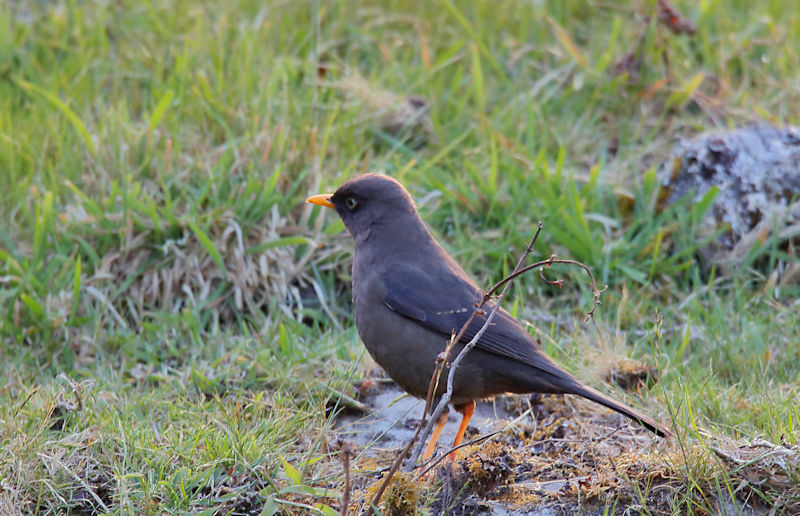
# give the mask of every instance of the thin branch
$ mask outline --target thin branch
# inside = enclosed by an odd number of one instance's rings
[[[350,502],[351,493],[350,470],[350,462],[355,450],[353,444],[348,442],[343,442],[341,448],[340,455],[345,472],[345,482],[344,491],[341,503],[340,512],[341,516],[347,516]]]
[[[460,363],[466,355],[476,344],[490,325],[501,304],[510,286],[510,282],[506,281],[502,292],[495,302],[488,316],[480,329],[464,347],[453,362],[449,369],[447,383],[447,389],[440,399],[436,408],[430,417],[421,438],[420,443],[411,458],[407,467],[409,471],[414,467],[422,451],[423,444],[431,434],[433,427],[438,419],[444,412],[452,397],[454,377],[456,371]],[[544,224],[540,221],[536,232],[517,263],[514,270],[508,278],[513,278],[516,273],[523,268],[523,264],[531,252]],[[473,312],[473,316],[490,300],[492,292],[497,288],[493,288],[483,295],[483,299]],[[462,327],[459,333],[459,339],[453,339],[448,347],[452,347],[453,343],[460,341],[460,337],[466,330],[471,322],[472,316]]]
[[[449,449],[440,455],[429,460],[427,463],[420,465],[423,469],[419,476],[424,476],[440,462],[451,453],[465,447],[480,443],[504,432],[514,426],[532,410],[528,409],[513,421],[502,429],[476,438]],[[569,439],[549,438],[532,442],[528,445],[532,447],[549,443],[582,443],[599,442],[612,436],[623,429],[628,428],[628,425],[622,425],[603,435],[591,438],[575,439]]]
[[[458,340],[452,337],[444,352],[438,356],[436,366],[430,382],[423,414],[417,427],[415,433],[397,457],[386,475],[380,487],[373,497],[367,510],[366,516],[371,516],[395,473],[418,439],[421,432],[425,426],[426,418],[430,406],[432,402],[433,392],[438,384],[442,368],[453,345]],[[477,314],[474,310],[456,337],[459,339]],[[416,463],[415,459],[412,464]]]
[[[429,471],[435,467],[451,453],[465,447],[480,443],[502,433],[505,430],[499,430],[494,432],[490,433],[460,444],[460,445],[452,447],[448,450],[438,456],[431,458],[427,463],[423,464],[424,468],[419,475],[420,478],[426,475]]]
[[[584,264],[575,260],[557,259],[554,254],[547,260],[540,261],[517,270],[499,282],[488,291],[486,295],[491,295],[500,287],[519,276],[531,270],[537,269],[546,268],[553,264],[561,264],[574,265],[582,268],[588,275],[590,279],[593,296],[593,307],[586,315],[586,321],[592,318],[596,308],[600,303],[600,295],[607,289],[607,285],[602,289],[598,289],[594,276],[590,269]],[[562,285],[558,284],[559,288]],[[549,280],[545,280],[551,283]]]
[[[501,429],[486,435],[474,439],[451,448],[444,453],[436,457],[431,458],[426,462],[420,464],[416,467],[425,469],[419,476],[422,477],[445,457],[446,457],[452,452],[471,445],[484,441],[515,427],[520,421],[528,416],[532,412],[532,408],[529,408],[520,414],[513,420],[509,422]]]
[[[444,352],[437,357],[436,367],[427,391],[426,400],[421,423],[425,423],[425,415],[427,415],[431,406],[435,391],[439,383],[442,367],[447,361],[451,351],[456,342],[460,341],[463,335],[477,315],[479,315],[480,307],[484,304],[486,297],[479,305],[477,302],[475,308],[457,334],[452,335]]]
[[[576,265],[584,269],[590,277],[593,296],[593,307],[586,315],[587,320],[592,317],[597,306],[600,302],[600,295],[606,289],[598,290],[593,274],[585,264],[576,261],[557,259],[554,254],[549,259],[523,267],[522,265],[529,255],[543,228],[543,224],[540,220],[536,232],[517,263],[514,271],[483,294],[482,300],[475,304],[474,310],[459,331],[451,337],[445,349],[438,357],[426,397],[426,402],[422,417],[414,435],[399,454],[384,478],[381,485],[371,501],[366,514],[372,516],[392,478],[416,442],[420,443],[406,466],[407,472],[415,469],[423,447],[429,437],[436,422],[446,409],[452,397],[455,371],[465,356],[476,344],[490,325],[513,280],[532,269],[548,267],[553,264],[561,264]],[[485,315],[484,306],[499,288],[503,287],[483,325],[470,341],[465,345],[449,368],[447,382],[447,388],[430,417],[426,417],[430,409],[440,380],[442,369],[447,362],[452,349],[461,339],[476,317]],[[496,434],[489,435],[461,445],[453,450],[491,437]],[[422,476],[441,460],[441,456],[422,472]],[[562,281],[558,280],[548,283],[561,285]]]
[[[421,431],[425,428],[426,416],[432,403],[433,393],[439,380],[442,368],[455,342],[458,342],[477,314],[477,309],[470,316],[467,321],[455,337],[451,338],[445,350],[437,359],[437,363],[431,381],[426,398],[426,402],[422,417],[413,436],[397,457],[389,470],[377,492],[374,495],[366,514],[368,516],[372,515],[388,485],[392,477],[419,438]],[[411,464],[417,463],[415,459]]]

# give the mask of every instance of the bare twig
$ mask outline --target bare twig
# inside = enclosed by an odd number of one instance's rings
[[[500,287],[519,276],[531,270],[536,269],[547,268],[553,264],[561,264],[574,265],[582,268],[588,275],[590,279],[593,296],[593,305],[591,310],[586,313],[586,321],[592,318],[596,308],[600,303],[600,295],[606,290],[607,286],[598,290],[595,279],[590,269],[584,264],[575,260],[557,259],[554,254],[547,260],[543,260],[514,271],[489,290],[486,295],[491,295]],[[556,284],[560,287],[559,279],[555,282],[547,280],[550,284]]]
[[[451,453],[463,448],[485,441],[503,432],[505,430],[500,430],[490,433],[460,444],[451,448],[438,456],[431,458],[427,463],[423,464],[424,468],[419,475],[421,477],[425,476],[429,471],[435,467],[446,457]]]
[[[532,251],[544,224],[540,221],[536,232],[517,263],[515,268],[511,275],[504,280],[505,284],[502,292],[496,301],[484,323],[480,329],[459,353],[449,369],[446,392],[442,395],[436,408],[431,415],[420,440],[418,447],[410,458],[408,471],[412,470],[422,451],[423,444],[431,434],[433,427],[438,419],[444,412],[452,397],[454,377],[456,369],[465,356],[476,344],[490,325],[502,302],[510,286],[509,278],[513,278],[516,273],[523,268],[522,265]],[[448,350],[457,342],[469,326],[474,317],[491,298],[492,293],[497,290],[497,285],[485,293],[481,302],[459,332],[459,339],[453,339],[448,347]],[[430,389],[428,397],[431,397]]]
[[[587,320],[591,318],[600,300],[600,294],[606,289],[598,290],[593,274],[585,264],[576,261],[556,259],[554,254],[548,259],[523,267],[522,265],[529,255],[544,225],[540,220],[536,232],[517,263],[514,271],[483,294],[482,300],[475,304],[475,309],[457,333],[452,336],[444,352],[437,357],[437,363],[429,385],[422,417],[414,435],[400,453],[384,478],[380,487],[372,499],[366,513],[371,516],[395,473],[416,442],[421,442],[409,460],[406,468],[409,472],[415,468],[425,442],[430,436],[435,423],[444,412],[452,397],[454,376],[456,369],[465,356],[476,344],[490,325],[513,280],[528,271],[538,268],[548,267],[553,264],[561,264],[576,265],[584,269],[590,277],[593,296],[593,307],[586,315]],[[448,369],[447,388],[430,417],[426,417],[429,411],[439,383],[442,369],[447,362],[451,351],[455,344],[461,341],[464,334],[478,315],[485,315],[483,307],[501,287],[503,287],[484,323],[479,330],[460,352]],[[420,474],[423,475],[441,459],[437,459]],[[461,445],[455,449],[483,440],[483,438]],[[560,285],[560,281],[550,283]],[[490,434],[484,438],[488,438],[496,434]]]
[[[476,438],[449,449],[440,455],[431,459],[426,463],[419,466],[424,468],[420,474],[420,477],[424,476],[440,462],[451,453],[460,449],[488,440],[512,427],[531,411],[529,409],[514,421],[502,429]],[[584,443],[599,442],[612,436],[623,429],[628,428],[627,424],[614,429],[603,435],[591,438],[573,439],[549,438],[530,442],[528,445],[532,447],[549,443]]]
[[[345,482],[344,491],[341,504],[340,511],[341,516],[347,516],[347,514],[350,502],[351,491],[350,474],[350,460],[355,451],[352,443],[348,442],[343,442],[341,446],[340,456],[342,461],[345,473]]]
[[[371,516],[390,482],[392,477],[419,438],[420,434],[425,427],[426,415],[432,402],[433,394],[434,393],[440,377],[442,366],[445,362],[454,343],[458,341],[474,319],[477,313],[477,308],[470,316],[456,336],[451,339],[444,353],[437,358],[437,363],[431,381],[426,398],[426,402],[422,417],[414,435],[400,453],[386,475],[380,487],[373,497],[366,514],[367,516]],[[416,459],[410,463],[415,465]]]
[[[452,452],[456,451],[462,448],[476,444],[489,439],[508,430],[509,429],[515,427],[520,421],[528,416],[532,412],[532,408],[528,408],[513,420],[509,422],[501,429],[483,436],[478,437],[467,442],[451,448],[439,456],[431,458],[417,467],[425,469],[420,473],[420,477],[424,476],[429,471],[439,463],[443,458],[448,456]]]

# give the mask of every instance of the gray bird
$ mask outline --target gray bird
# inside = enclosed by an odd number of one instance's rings
[[[354,239],[355,247],[352,276],[353,305],[358,332],[371,356],[401,388],[416,397],[425,398],[434,372],[436,360],[453,334],[459,331],[483,296],[479,287],[430,234],[420,217],[409,194],[399,182],[384,175],[368,174],[349,180],[334,193],[308,197],[307,202],[335,209]],[[582,396],[631,418],[661,437],[671,436],[670,432],[655,420],[585,385],[553,362],[522,326],[501,307],[488,328],[455,372],[452,405],[463,417],[454,445],[459,445],[477,400],[503,393],[562,393]],[[475,318],[452,352],[453,358],[483,325],[485,316]],[[426,459],[430,456],[446,419],[446,414],[438,422],[425,454]],[[436,392],[437,398],[445,392],[447,373],[445,368]],[[487,315],[491,309],[490,303],[485,308]]]

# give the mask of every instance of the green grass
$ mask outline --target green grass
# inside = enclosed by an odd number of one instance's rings
[[[530,276],[513,293],[508,303],[546,337],[547,352],[574,372],[583,370],[616,339],[613,353],[655,362],[662,374],[647,403],[681,430],[681,443],[706,442],[705,435],[796,444],[800,438],[800,310],[797,280],[781,286],[770,277],[777,264],[795,260],[779,245],[764,245],[731,271],[709,273],[695,260],[697,221],[707,206],[685,204],[653,214],[658,187],[655,171],[676,136],[763,119],[777,123],[800,124],[800,15],[792,2],[719,0],[675,3],[699,27],[696,36],[675,36],[655,20],[652,1],[609,4],[590,2],[196,2],[166,0],[116,4],[97,2],[5,2],[0,7],[0,348],[4,381],[0,390],[0,508],[19,507],[26,513],[102,512],[139,513],[312,511],[301,504],[338,506],[339,494],[321,489],[340,486],[329,445],[329,412],[366,374],[349,306],[349,241],[335,216],[301,203],[307,194],[326,191],[363,171],[385,171],[407,184],[427,222],[459,261],[487,286],[509,271],[540,219],[545,225],[536,253],[582,260],[609,289],[596,316],[597,334],[577,324],[591,299],[583,277],[565,272],[567,286],[559,291]],[[422,96],[431,103],[428,126],[394,134],[375,111],[390,94]],[[685,485],[712,486],[725,495],[738,477],[686,464]],[[675,512],[714,510],[709,498],[689,493],[672,500]],[[636,78],[613,73],[616,61],[637,47],[642,61]],[[347,79],[362,78],[369,92],[348,86]],[[767,505],[783,495],[765,494]]]

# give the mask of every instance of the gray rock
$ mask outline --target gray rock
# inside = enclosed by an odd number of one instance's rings
[[[800,234],[800,127],[778,128],[767,125],[759,125],[728,131],[703,134],[693,139],[681,141],[674,148],[669,159],[661,165],[658,176],[662,186],[661,201],[671,204],[690,192],[695,202],[699,202],[714,186],[720,189],[702,223],[703,232],[712,232],[729,224],[729,230],[722,233],[714,244],[704,251],[705,258],[713,260],[734,260],[746,253],[756,240],[762,240],[776,227],[782,241]]]

